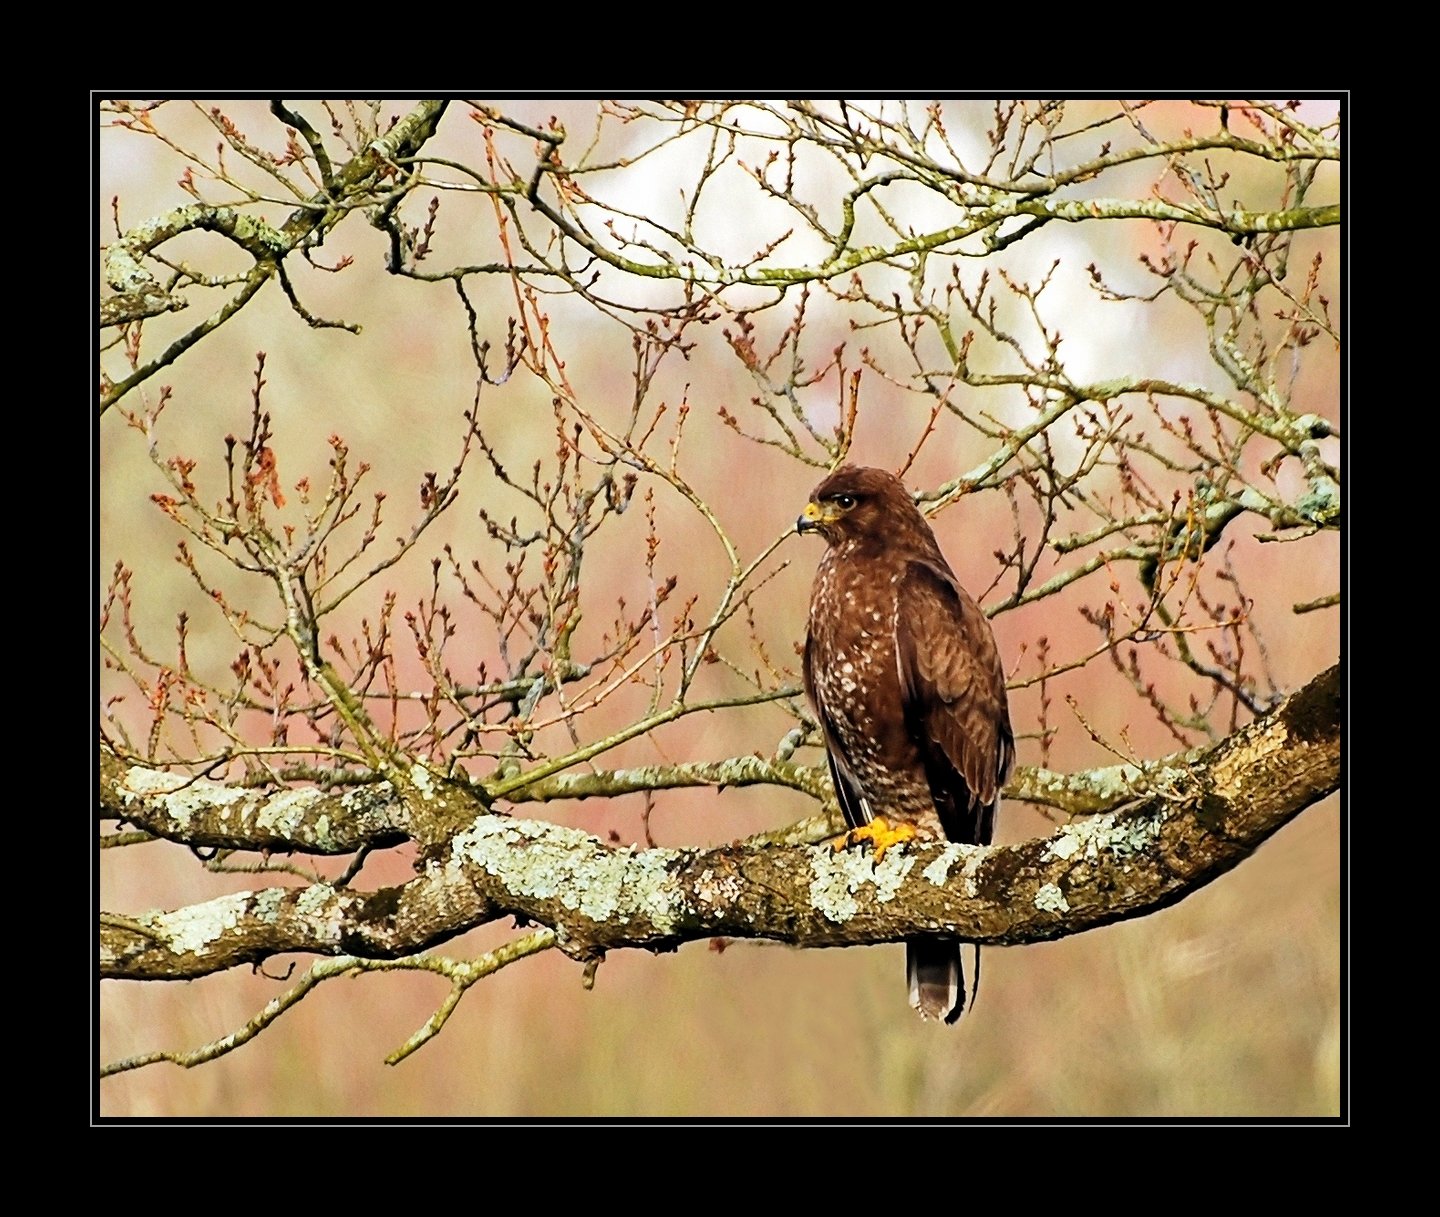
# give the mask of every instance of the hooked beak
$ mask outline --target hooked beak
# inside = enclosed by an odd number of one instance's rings
[[[815,502],[811,500],[806,506],[803,512],[797,519],[795,527],[798,533],[820,530],[828,520],[822,508]]]

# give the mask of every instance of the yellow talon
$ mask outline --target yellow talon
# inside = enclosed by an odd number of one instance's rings
[[[875,863],[880,862],[887,850],[893,846],[915,838],[918,834],[912,824],[900,824],[892,827],[884,816],[877,816],[865,825],[852,829],[832,842],[832,848],[838,852],[848,847],[868,840],[871,844]]]

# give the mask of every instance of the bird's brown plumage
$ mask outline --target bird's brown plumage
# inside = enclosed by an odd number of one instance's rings
[[[982,845],[991,841],[1000,791],[1014,761],[1014,744],[999,653],[988,620],[951,571],[928,524],[897,477],[882,470],[845,465],[820,482],[796,527],[821,533],[828,544],[813,585],[804,662],[805,689],[821,725],[840,807],[853,830],[882,815],[891,825],[908,825],[920,836]],[[906,944],[911,1000],[923,1016],[954,1021],[964,1008],[964,985],[957,940],[918,939]]]

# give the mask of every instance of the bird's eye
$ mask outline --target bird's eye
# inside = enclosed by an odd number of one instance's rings
[[[847,494],[836,495],[834,501],[842,510],[848,510],[852,508],[856,505],[857,500],[855,496]]]

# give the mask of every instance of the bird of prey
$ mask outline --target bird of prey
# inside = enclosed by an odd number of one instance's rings
[[[1003,785],[1014,763],[1014,742],[999,651],[987,618],[947,564],[929,525],[898,478],[881,469],[843,465],[818,485],[796,525],[799,532],[818,531],[828,544],[813,585],[804,658],[805,689],[822,728],[833,785],[850,831],[835,848],[868,840],[878,861],[892,845],[913,838],[989,844]],[[966,1006],[959,940],[927,938],[906,942],[910,1002],[924,1018],[954,1022]]]

